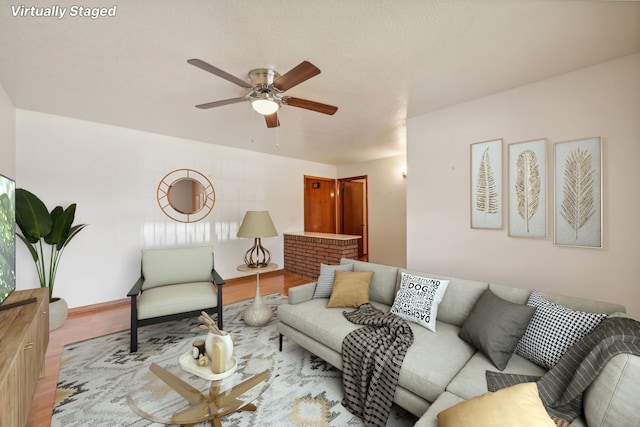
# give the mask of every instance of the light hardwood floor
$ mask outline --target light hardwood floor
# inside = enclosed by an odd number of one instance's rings
[[[62,327],[50,333],[50,340],[46,354],[45,363],[45,376],[38,381],[28,420],[26,426],[48,427],[50,424],[61,357],[63,347],[67,344],[111,333],[129,329],[130,323],[129,299],[124,299],[110,303],[70,310],[68,318]],[[280,270],[273,272],[260,274],[260,286],[262,295],[276,292],[288,296],[288,289],[295,286],[311,282],[308,278]],[[241,278],[227,280],[223,292],[223,303],[227,304],[252,298],[255,294],[255,276],[248,276]]]

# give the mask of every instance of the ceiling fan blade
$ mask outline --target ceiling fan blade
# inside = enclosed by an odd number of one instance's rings
[[[267,127],[270,128],[278,127],[280,125],[277,112],[274,113],[269,115],[264,115]]]
[[[273,87],[282,92],[286,91],[320,73],[320,69],[307,61],[304,61],[280,77],[273,83]]]
[[[221,106],[238,103],[241,102],[248,101],[248,98],[244,97],[239,97],[241,98],[235,98],[217,101],[202,104],[196,105],[197,108],[202,109],[208,109]]]
[[[191,59],[187,61],[188,63],[217,76],[227,80],[235,84],[244,88],[251,89],[252,87],[249,83],[222,70],[206,62],[199,59]]]
[[[338,110],[338,107],[304,99],[292,97],[283,97],[282,102],[288,105],[300,108],[306,109],[325,114],[332,115]]]

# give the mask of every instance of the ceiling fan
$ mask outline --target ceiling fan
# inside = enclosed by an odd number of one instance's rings
[[[236,77],[200,59],[189,59],[188,63],[242,87],[249,90],[244,96],[196,105],[197,108],[206,109],[247,101],[251,101],[253,109],[264,116],[267,127],[271,128],[279,126],[279,122],[277,113],[282,104],[331,115],[337,111],[338,107],[304,99],[284,95],[284,92],[321,73],[320,69],[305,60],[282,76],[272,69],[261,68],[252,70],[248,73],[249,82]]]

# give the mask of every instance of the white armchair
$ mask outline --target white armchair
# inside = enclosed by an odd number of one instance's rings
[[[190,317],[196,317],[204,310],[216,309],[218,327],[223,330],[222,301],[222,286],[225,282],[214,269],[213,250],[211,246],[198,247],[151,249],[143,249],[141,275],[127,295],[131,300],[131,337],[130,352],[137,352],[137,329],[142,326]]]

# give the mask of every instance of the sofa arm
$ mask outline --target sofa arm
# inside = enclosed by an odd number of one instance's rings
[[[296,304],[311,300],[313,297],[316,285],[316,282],[310,283],[289,288],[288,293],[288,300],[289,304]]]
[[[612,358],[585,393],[583,405],[586,420],[589,427],[635,427],[640,426],[640,404],[637,399],[640,394],[640,357],[629,354],[619,354]]]

